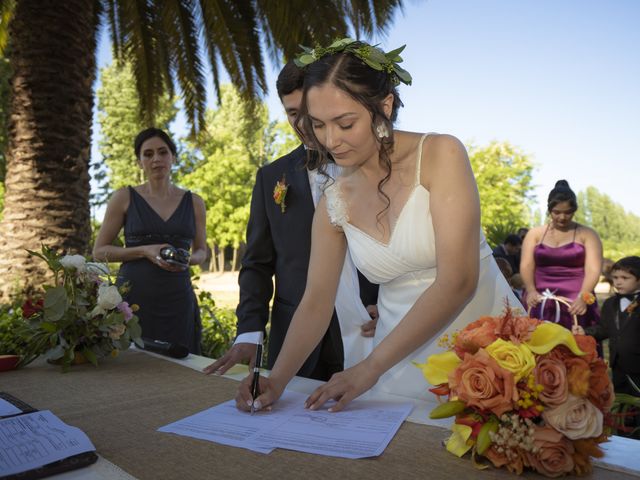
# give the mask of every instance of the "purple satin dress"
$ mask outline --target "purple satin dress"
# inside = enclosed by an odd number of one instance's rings
[[[541,243],[535,246],[534,250],[535,270],[535,281],[536,289],[541,293],[548,289],[555,295],[565,297],[573,301],[580,293],[584,276],[584,266],[586,254],[584,245],[574,241],[568,244],[557,247],[551,247]],[[588,306],[585,314],[577,317],[579,324],[583,327],[594,325],[599,321],[600,314],[597,303]],[[541,304],[531,309],[531,316],[535,316],[546,320],[555,321],[556,317],[556,302],[548,300],[544,308],[544,312],[540,315]],[[567,311],[567,307],[561,304],[559,323],[570,329],[574,319]]]

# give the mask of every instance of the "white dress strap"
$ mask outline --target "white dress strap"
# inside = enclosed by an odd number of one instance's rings
[[[423,144],[425,140],[428,136],[433,135],[432,131],[431,133],[427,133],[423,134],[419,142],[418,147],[417,154],[416,169],[416,173],[415,184],[418,185],[420,184],[421,164],[422,160]]]

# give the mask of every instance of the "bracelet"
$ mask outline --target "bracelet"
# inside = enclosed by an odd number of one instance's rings
[[[596,299],[594,295],[595,294],[593,294],[589,292],[583,292],[581,295],[582,300],[586,303],[584,304],[590,305],[594,304]]]

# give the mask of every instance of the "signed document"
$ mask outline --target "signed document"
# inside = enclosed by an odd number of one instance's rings
[[[271,412],[260,411],[253,415],[236,409],[234,399],[163,427],[158,431],[178,434],[243,448],[262,453],[269,453],[276,448],[280,448],[343,458],[361,458],[378,456],[382,453],[413,408],[412,403],[398,403],[374,400],[356,400],[350,403],[345,411],[330,413],[326,409],[313,411],[304,408],[304,402],[308,395],[286,390]]]

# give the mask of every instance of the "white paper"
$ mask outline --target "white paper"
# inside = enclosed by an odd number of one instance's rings
[[[261,411],[253,415],[237,410],[234,401],[229,401],[159,429],[160,431],[193,437],[268,454],[275,448],[282,448],[310,453],[347,458],[360,458],[377,456],[382,453],[412,409],[412,403],[359,400],[350,403],[345,411],[332,413],[325,409],[313,411],[304,408],[304,402],[308,395],[286,390],[271,412]]]
[[[89,439],[80,429],[67,425],[50,411],[46,410],[0,420],[0,474],[7,475],[29,470],[81,453],[96,450]]]
[[[0,399],[0,417],[15,415],[22,413],[22,410],[21,410],[11,403],[1,398]]]

